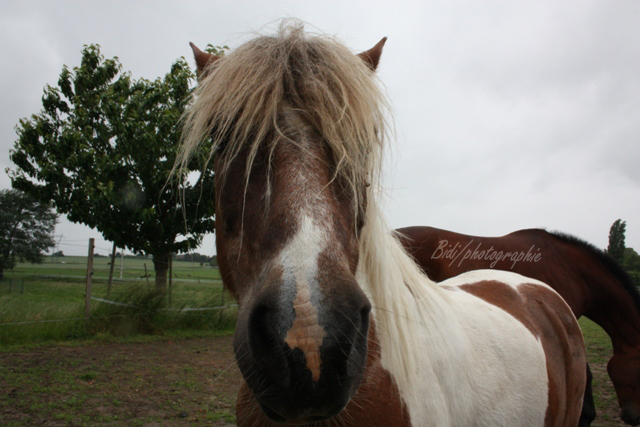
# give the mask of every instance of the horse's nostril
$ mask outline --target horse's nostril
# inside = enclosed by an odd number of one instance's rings
[[[267,305],[261,304],[255,307],[250,315],[248,332],[249,336],[249,346],[253,359],[260,362],[266,368],[263,373],[270,377],[275,383],[287,388],[290,382],[290,378],[287,359],[284,353],[284,349],[276,331],[273,328],[274,323],[273,312]]]
[[[270,330],[267,317],[269,310],[266,306],[260,305],[254,309],[251,315],[249,324],[252,344],[251,349],[254,357],[261,357],[264,353],[269,351],[275,344],[275,338]]]
[[[361,307],[360,312],[361,320],[365,321],[366,320],[368,324],[368,319],[372,308],[371,304],[369,301],[365,301],[367,302]]]
[[[372,308],[371,304],[367,301],[361,308],[359,312],[360,318],[359,331],[356,332],[363,337],[365,337],[368,335],[368,331],[370,319],[370,315]]]

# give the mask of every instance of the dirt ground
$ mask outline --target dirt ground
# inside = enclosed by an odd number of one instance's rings
[[[208,338],[167,340],[145,343],[104,343],[88,345],[49,346],[12,352],[0,352],[0,425],[4,427],[27,426],[66,427],[86,426],[147,427],[170,426],[234,426],[234,414],[235,398],[241,378],[234,359],[231,345],[232,337],[228,335]],[[623,426],[617,415],[619,410],[616,404],[597,402],[598,418],[592,427]],[[613,393],[604,365],[592,364],[595,385],[603,393]]]
[[[235,400],[241,377],[233,358],[230,335],[203,339],[184,339],[146,343],[98,344],[87,346],[64,346],[46,347],[11,353],[0,353],[0,423],[3,427],[16,426],[141,426],[145,427],[168,426],[233,426]]]

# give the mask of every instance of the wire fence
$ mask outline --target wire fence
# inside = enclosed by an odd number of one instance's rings
[[[19,264],[12,270],[4,272],[7,279],[22,279],[27,278],[85,280],[87,272],[87,256],[47,256],[42,264]],[[156,275],[152,258],[137,256],[116,257],[113,270],[113,281],[153,281]],[[173,260],[171,274],[166,280],[189,282],[204,283],[214,282],[221,283],[220,275],[217,267],[200,262],[178,261]],[[94,256],[92,274],[93,280],[108,280],[111,269],[111,257]]]
[[[235,322],[236,304],[224,290],[218,269],[205,263],[182,261],[174,261],[164,292],[157,292],[153,259],[142,257],[123,257],[120,264],[117,258],[114,266],[112,286],[108,286],[111,257],[94,257],[90,301],[90,323],[84,314],[87,274],[87,256],[50,256],[41,264],[19,264],[11,271],[5,271],[5,278],[0,280],[0,344],[49,339],[66,339],[104,332],[119,335],[124,329],[127,335],[138,329],[145,333],[159,333],[167,329],[215,330],[232,328]]]
[[[88,246],[88,242],[87,238],[79,239],[68,238],[61,234],[54,236],[55,245],[50,250],[51,254],[61,253],[67,256],[84,256],[87,252]],[[113,249],[113,242],[104,239],[100,237],[94,237],[94,251],[99,256],[110,256]],[[186,259],[193,257],[192,261],[196,261],[196,259],[202,256],[198,251],[202,250],[210,252],[210,249],[204,248],[194,248],[188,252],[180,255]],[[117,248],[117,253],[126,256],[132,256],[137,254],[126,249]],[[215,255],[209,255],[209,259]]]

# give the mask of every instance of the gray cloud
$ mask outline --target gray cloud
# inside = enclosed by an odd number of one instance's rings
[[[43,86],[55,83],[63,65],[78,65],[83,44],[100,43],[106,57],[118,56],[124,67],[138,77],[154,78],[165,73],[176,58],[191,55],[187,42],[238,45],[253,32],[281,17],[295,16],[325,32],[339,35],[355,51],[367,49],[383,36],[389,36],[379,74],[394,105],[398,140],[387,163],[388,211],[392,226],[427,224],[473,234],[502,234],[521,228],[540,226],[570,232],[604,247],[610,224],[619,217],[627,221],[627,245],[640,248],[640,172],[637,163],[640,158],[640,5],[636,0],[604,1],[441,2],[264,2],[256,1],[218,1],[108,2],[13,2],[0,5],[0,54],[4,59],[0,74],[0,167],[11,166],[7,155],[15,137],[13,129],[19,119],[39,111]],[[58,227],[65,237],[99,235],[64,222]],[[208,238],[200,252],[213,253],[212,238]],[[1,173],[0,187],[7,188],[10,180]]]

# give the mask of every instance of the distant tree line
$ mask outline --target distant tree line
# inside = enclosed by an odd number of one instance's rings
[[[626,247],[625,239],[626,227],[626,221],[619,219],[612,224],[609,233],[609,243],[606,252],[617,261],[618,261],[631,277],[640,285],[640,256],[637,251],[632,248]]]
[[[209,265],[217,267],[217,255],[209,256],[195,252],[191,253],[181,254],[173,254],[172,258],[175,261],[183,261],[199,263],[201,265]]]
[[[205,265],[209,265],[213,267],[217,267],[217,255],[210,256],[194,252],[195,253],[177,254],[172,254],[172,261],[182,261],[198,263],[202,266]],[[125,254],[124,257],[127,258],[148,258],[148,254]],[[52,253],[51,257],[65,257],[63,251],[59,251]],[[97,253],[94,253],[94,258],[99,257],[103,257],[108,256]],[[116,259],[120,258],[123,254],[120,252],[116,252]]]

